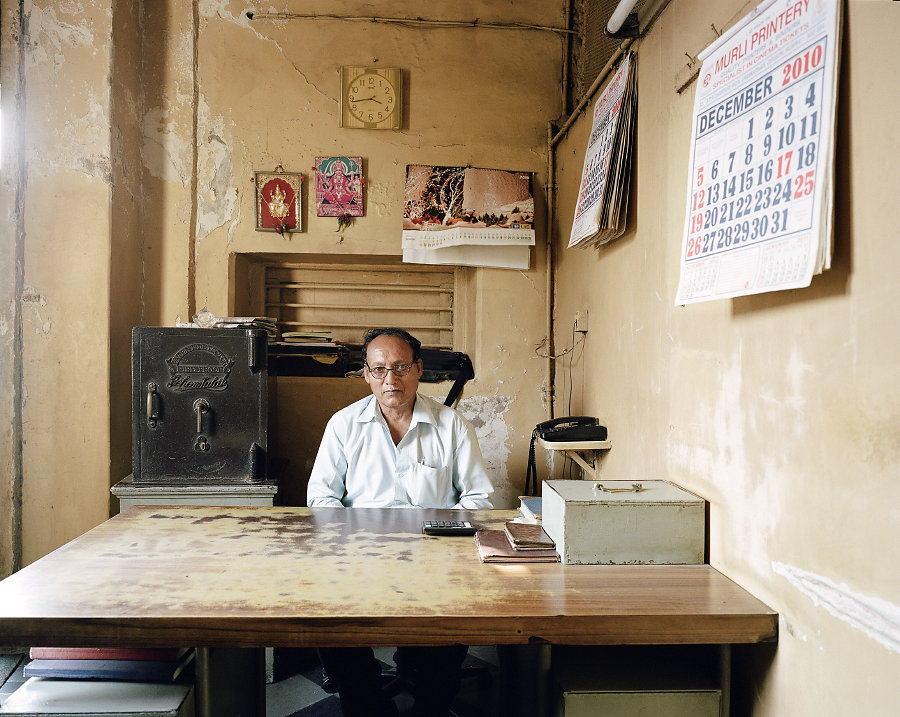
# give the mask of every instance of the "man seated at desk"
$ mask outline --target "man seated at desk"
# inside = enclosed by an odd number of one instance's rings
[[[341,410],[329,420],[309,479],[307,506],[364,507],[492,508],[490,496],[493,492],[473,428],[458,412],[416,392],[423,369],[419,341],[402,329],[388,328],[367,331],[362,348],[363,374],[373,394]],[[326,671],[336,683],[345,717],[373,717],[398,714],[392,701],[381,692],[380,668],[370,647],[356,648],[324,648],[319,651]],[[434,717],[446,714],[459,687],[462,662],[468,649],[463,644],[444,647],[400,647],[397,652],[397,663],[411,669],[417,689],[415,715]]]

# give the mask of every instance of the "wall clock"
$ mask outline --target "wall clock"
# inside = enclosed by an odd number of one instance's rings
[[[380,129],[400,129],[402,113],[402,70],[397,68],[341,66],[341,126],[349,128]]]

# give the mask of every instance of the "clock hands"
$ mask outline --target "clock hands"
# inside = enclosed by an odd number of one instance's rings
[[[373,101],[379,104],[382,104],[382,102],[378,100],[373,96],[374,97],[365,98],[361,98],[354,100],[355,102],[372,101]]]

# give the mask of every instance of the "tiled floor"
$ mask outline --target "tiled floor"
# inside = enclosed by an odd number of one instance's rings
[[[22,673],[25,655],[19,654],[0,654],[0,706],[3,703],[7,696],[17,689],[26,679]]]
[[[338,697],[322,690],[322,672],[311,650],[275,652],[275,680],[266,687],[266,717],[342,717]],[[462,687],[453,705],[453,712],[459,717],[489,717],[498,714],[499,685],[496,649],[490,647],[471,647],[463,668],[476,668],[467,670]],[[27,656],[19,654],[0,655],[0,704],[27,679],[22,672]],[[388,672],[393,666],[393,648],[377,648],[376,655]],[[412,699],[408,694],[402,693],[395,698],[402,717],[412,708]]]

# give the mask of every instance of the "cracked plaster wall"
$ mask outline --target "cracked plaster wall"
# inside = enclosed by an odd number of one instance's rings
[[[27,563],[104,519],[108,515],[109,445],[109,262],[111,226],[111,98],[109,76],[112,19],[109,7],[99,3],[26,2],[24,6],[23,33],[13,41],[5,35],[4,62],[21,48],[22,86],[9,125],[4,112],[4,127],[20,126],[24,174],[18,177],[25,192],[13,215],[21,228],[24,290],[19,299],[22,330],[19,412],[22,426],[21,465],[22,561]]]
[[[462,302],[471,321],[462,347],[472,357],[477,377],[464,388],[463,401],[505,407],[484,423],[482,445],[492,461],[499,505],[515,505],[523,483],[531,427],[547,416],[543,396],[546,363],[533,350],[543,339],[546,307],[543,242],[546,124],[560,113],[559,80],[563,42],[558,36],[543,32],[434,29],[328,20],[248,20],[244,3],[223,1],[199,3],[196,60],[197,123],[196,130],[196,304],[222,316],[232,312],[235,289],[227,284],[230,258],[237,253],[268,253],[285,257],[352,255],[399,256],[402,201],[406,165],[420,162],[515,169],[535,172],[539,239],[528,271],[476,270]],[[338,117],[340,64],[398,66],[404,70],[404,128],[398,132],[341,129]],[[366,214],[340,235],[334,219],[317,217],[308,179],[316,156],[362,155],[366,174]],[[302,229],[286,239],[273,232],[255,232],[253,171],[270,171],[277,166],[305,175]],[[564,26],[563,4],[531,1],[516,5],[517,21]],[[470,13],[486,21],[506,21],[510,18],[489,2],[478,2],[465,8],[430,8],[429,15],[457,19]],[[341,393],[323,404],[309,405],[307,414],[297,419],[312,430],[348,399]],[[416,16],[422,13],[416,3],[404,0],[380,4],[379,16]],[[306,402],[293,380],[279,380],[279,403]],[[290,458],[302,481],[317,442]],[[346,2],[333,9],[338,14],[366,14],[365,3]],[[450,384],[423,388],[442,399]],[[292,410],[278,413],[290,432]],[[298,498],[302,485],[287,489]]]
[[[296,22],[250,23],[240,2],[152,3],[140,19],[142,80],[110,89],[114,2],[29,0],[21,38],[14,23],[3,23],[3,85],[20,49],[25,88],[19,102],[26,195],[16,208],[6,178],[3,193],[8,216],[22,227],[25,293],[0,315],[5,369],[17,312],[21,317],[24,553],[26,563],[106,518],[111,474],[109,400],[128,400],[110,379],[110,309],[124,294],[110,291],[115,229],[111,184],[134,158],[111,153],[112,135],[138,145],[116,112],[139,114],[141,179],[133,188],[140,220],[126,219],[125,228],[140,232],[137,272],[143,323],[171,323],[201,303],[227,314],[229,258],[233,252],[396,254],[404,166],[415,161],[535,170],[538,198],[543,194],[545,123],[559,114],[559,38],[522,31],[509,34]],[[609,424],[614,448],[601,464],[609,478],[666,477],[683,483],[711,501],[711,561],[779,611],[783,630],[774,660],[740,673],[735,688],[756,715],[891,714],[896,705],[896,616],[900,579],[889,558],[898,540],[898,352],[891,229],[900,223],[893,188],[897,183],[896,93],[890,42],[900,31],[895,3],[848,1],[838,145],[836,267],[804,291],[674,309],[691,91],[675,96],[671,79],[685,58],[710,42],[709,18],[723,22],[743,6],[742,0],[673,0],[640,50],[636,229],[596,254],[560,251],[557,321],[564,328],[575,310],[590,309],[590,330],[582,353],[572,356],[573,413],[593,413]],[[542,362],[533,351],[543,333],[542,252],[527,272],[479,271],[467,300],[477,317],[466,338],[478,378],[467,386],[461,407],[479,426],[488,459],[507,468],[500,491],[511,496],[523,475],[530,427],[544,415]],[[308,173],[312,156],[327,154],[362,154],[367,160],[367,214],[342,239],[306,203],[303,229],[290,240],[253,231],[252,171],[276,166]],[[409,89],[400,133],[342,131],[337,125],[337,66],[376,63],[403,66]],[[559,228],[570,222],[588,127],[582,120],[559,147]],[[517,4],[518,19],[561,25],[562,2]],[[486,20],[505,20],[506,9],[478,1],[466,9]],[[419,15],[417,2],[388,2],[381,12]],[[12,275],[16,256],[2,254],[4,277]],[[458,15],[457,5],[431,8],[436,15]],[[888,622],[860,620],[872,607]],[[0,407],[15,412],[5,383]],[[350,14],[365,4],[348,2],[340,6]],[[561,328],[556,346],[566,347],[567,331]],[[11,465],[6,435],[2,465]],[[298,402],[294,426],[307,415]]]
[[[0,339],[23,356],[20,402],[5,385],[1,405],[22,418],[23,556],[26,564],[105,519],[111,507],[108,490],[130,467],[129,331],[134,324],[171,325],[205,305],[219,316],[231,313],[236,289],[228,283],[234,254],[276,254],[282,257],[345,255],[371,257],[398,256],[405,167],[408,163],[465,164],[535,172],[538,240],[529,270],[473,270],[463,297],[466,331],[462,347],[473,359],[477,377],[467,385],[462,399],[479,426],[498,486],[498,504],[514,505],[523,478],[531,427],[546,416],[544,362],[533,352],[545,336],[544,242],[547,122],[559,115],[562,38],[556,34],[522,30],[432,29],[335,21],[251,22],[238,0],[126,3],[114,0],[27,0],[22,35],[4,14],[3,72],[15,68],[20,49],[24,84],[10,114],[4,90],[4,126],[15,115],[23,141],[22,203],[15,208],[13,185],[4,186],[4,198],[22,237],[3,258],[5,273],[14,273],[19,246],[26,287],[13,312],[0,314]],[[366,214],[340,235],[333,220],[316,217],[314,202],[304,200],[302,229],[289,239],[255,231],[253,172],[281,166],[308,176],[316,155],[362,155],[366,166]],[[403,130],[396,132],[342,130],[337,120],[340,64],[403,67],[405,88]],[[434,17],[508,21],[508,8],[482,0],[462,6],[432,7]],[[564,26],[564,3],[529,0],[516,5],[516,20]],[[278,431],[310,430],[304,390]],[[385,16],[422,14],[418,2],[395,0],[378,7]],[[15,439],[7,434],[0,459],[15,474]],[[347,0],[332,9],[350,15],[370,12],[368,3]],[[22,320],[21,346],[13,336],[17,317]],[[443,397],[448,384],[428,388]],[[344,390],[329,392],[343,405]]]
[[[7,575],[19,567],[21,546],[20,413],[20,356],[21,308],[19,298],[21,291],[21,254],[20,227],[17,200],[21,186],[21,176],[8,170],[0,173],[0,245],[0,415],[3,419],[0,423],[0,493],[0,578]],[[6,13],[0,28],[0,80],[3,123],[2,162],[6,168],[18,166],[19,155],[18,144],[9,140],[18,134],[13,129],[18,125],[13,120],[18,114],[17,93],[10,91],[18,87],[20,64],[18,53],[19,31],[18,12]]]

